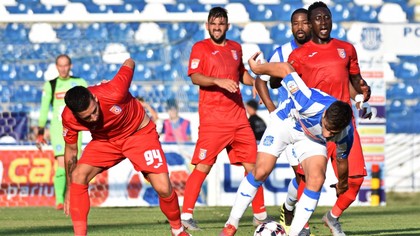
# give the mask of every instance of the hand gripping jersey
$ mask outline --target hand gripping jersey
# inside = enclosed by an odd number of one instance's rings
[[[140,102],[129,93],[129,89],[132,79],[133,71],[130,67],[122,66],[114,78],[108,82],[93,86],[87,88],[97,97],[100,108],[100,117],[97,122],[89,123],[76,118],[67,106],[62,113],[63,125],[64,128],[63,133],[64,138],[67,143],[76,143],[78,131],[89,130],[93,140],[105,140],[114,141],[126,138],[137,131],[144,117],[145,113],[144,109]]]
[[[337,157],[342,158],[347,158],[353,142],[353,125],[351,123],[342,131],[330,139],[326,140],[322,135],[322,117],[324,112],[336,99],[321,91],[316,89],[309,89],[295,71],[282,79],[282,89],[286,90],[290,98],[280,104],[277,110],[276,114],[282,121],[291,116],[296,121],[294,129],[304,132],[307,137],[312,140],[325,145],[327,141],[332,141],[337,144]]]

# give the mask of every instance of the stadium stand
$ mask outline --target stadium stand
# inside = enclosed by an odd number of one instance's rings
[[[73,59],[73,74],[83,77],[93,84],[105,79],[111,79],[124,58],[131,56],[138,62],[135,73],[132,91],[135,95],[150,96],[154,109],[164,111],[163,105],[168,98],[180,95],[184,111],[197,112],[198,95],[197,89],[186,75],[189,54],[192,44],[207,35],[204,23],[205,18],[190,20],[175,17],[175,22],[165,19],[159,22],[127,20],[109,21],[105,19],[96,22],[76,20],[72,22],[60,21],[24,22],[2,21],[0,28],[0,45],[3,49],[0,53],[1,66],[0,73],[1,110],[26,111],[36,111],[39,107],[42,85],[44,81],[53,78],[55,56],[62,53],[70,54]],[[109,13],[136,16],[155,17],[161,15],[184,13],[206,13],[212,6],[219,5],[225,6],[230,14],[231,25],[226,37],[244,44],[244,55],[249,55],[249,51],[260,50],[268,57],[274,47],[292,38],[289,22],[292,9],[306,6],[312,2],[308,0],[222,0],[218,1],[200,0],[173,0],[169,1],[123,0],[108,1],[93,0],[5,0],[0,2],[0,18],[9,16],[25,14],[29,16],[46,15],[53,19],[63,16],[75,16],[88,18]],[[330,5],[334,20],[332,36],[347,41],[347,31],[352,21],[375,23],[415,23],[419,21],[420,1],[384,0],[333,0],[324,2]],[[387,84],[387,115],[389,122],[388,132],[414,132],[408,123],[410,117],[418,116],[420,112],[418,102],[420,95],[420,85],[419,76],[420,56],[406,55],[397,55],[397,60],[388,63],[396,78]],[[250,98],[250,87],[241,87],[245,100]],[[270,91],[275,100],[277,90]]]

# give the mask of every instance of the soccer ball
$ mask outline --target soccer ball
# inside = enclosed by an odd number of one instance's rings
[[[265,223],[263,223],[259,225],[256,229],[254,233],[254,236],[287,236],[285,229],[277,222],[273,221]]]

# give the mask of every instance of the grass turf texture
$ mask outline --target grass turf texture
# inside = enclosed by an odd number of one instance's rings
[[[344,231],[348,235],[420,235],[420,205],[418,201],[420,193],[387,193],[387,206],[381,207],[352,207],[348,209],[340,220]],[[122,235],[126,236],[135,235],[149,235],[153,236],[170,235],[169,225],[165,222],[165,218],[158,207],[133,207],[129,208],[92,208],[89,215],[88,235]],[[51,207],[14,207],[6,208],[2,207],[0,211],[0,235],[73,235],[71,221],[69,217]],[[203,230],[189,232],[196,236],[218,235],[229,215],[230,207],[198,207],[195,213],[195,218]],[[330,207],[318,207],[310,220],[311,232],[317,236],[330,235],[329,229],[322,224],[321,217]],[[252,214],[249,207],[241,221],[240,227],[236,235],[241,236],[253,236]],[[278,207],[268,207],[269,214],[278,217],[279,212]]]

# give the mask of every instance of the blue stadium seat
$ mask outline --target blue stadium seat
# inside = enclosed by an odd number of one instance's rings
[[[82,31],[77,24],[73,23],[66,23],[64,24],[63,24],[57,28],[55,30],[57,34],[57,38],[64,40],[77,39],[79,40],[82,35]]]
[[[346,41],[347,41],[347,36],[346,31],[344,27],[342,27],[340,23],[335,23],[334,21],[331,34],[331,37]]]
[[[4,36],[7,36],[2,39],[6,42],[21,43],[25,43],[29,42],[28,37],[28,33],[29,29],[23,24],[19,23],[8,23],[4,31]]]
[[[285,43],[293,39],[293,36],[290,28],[290,24],[288,23],[278,23],[277,25],[273,26],[269,29],[270,31],[270,36],[272,40],[276,43],[281,44]]]
[[[228,39],[233,40],[237,42],[242,43],[241,37],[241,33],[243,29],[244,28],[236,24],[230,24],[230,27],[226,34]]]
[[[332,7],[330,7],[330,8],[334,22],[337,22],[350,21],[354,20],[353,12],[352,7],[353,9],[353,4],[337,4]]]
[[[34,14],[58,14],[62,13],[65,7],[64,5],[62,6],[56,6],[40,4],[38,4],[30,6],[30,11],[31,9]]]
[[[124,23],[110,23],[106,25],[108,30],[108,35],[110,40],[116,42],[133,42],[134,40],[134,32],[132,28],[131,29],[130,24]]]
[[[27,14],[29,12],[30,8],[29,9],[28,5],[21,3],[23,4],[18,4],[14,6],[5,6],[7,11],[11,14]]]
[[[112,13],[112,12],[111,8],[107,5],[101,4],[102,5],[98,5],[93,2],[89,3],[84,3],[85,6],[87,11],[90,13],[94,14],[99,13]]]
[[[141,64],[136,65],[133,77],[133,80],[138,81],[150,81],[154,80],[155,76],[154,73],[151,68],[142,63],[139,63]],[[143,94],[142,96],[144,96]]]
[[[106,25],[103,23],[92,23],[87,27],[85,31],[85,35],[86,39],[91,40],[103,40],[103,41],[107,40],[108,36],[108,31]]]
[[[106,5],[108,9],[112,11],[114,13],[133,13],[137,11],[141,12],[143,10],[144,6],[144,4],[138,4],[136,5],[128,3],[124,3],[126,4],[116,5]]]
[[[17,71],[17,78],[18,80],[35,81],[43,82],[43,72],[44,70],[37,64],[23,64],[21,65],[16,67]]]
[[[378,14],[380,10],[380,7],[376,7],[367,5],[363,5],[361,6],[355,5],[353,9],[354,11],[354,17],[359,21],[371,23],[378,23]]]
[[[0,67],[0,80],[4,81],[13,80],[17,77],[17,73],[15,64],[11,63],[3,63]]]
[[[277,17],[275,12],[280,10],[278,5],[275,5],[275,7],[271,6],[273,5],[256,4],[258,5],[250,3],[244,5],[246,9],[249,14],[249,16],[252,21],[273,21],[277,20],[276,17]]]

